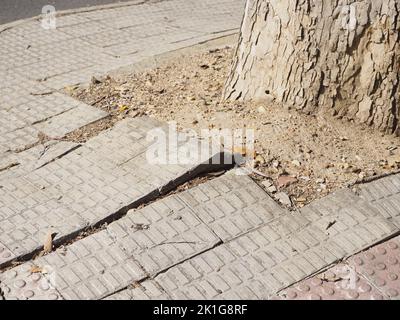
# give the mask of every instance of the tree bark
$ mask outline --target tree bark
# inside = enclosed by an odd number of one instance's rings
[[[289,108],[294,108],[312,114],[322,112],[357,122],[366,123],[386,133],[400,134],[400,0],[247,0],[246,9],[234,62],[224,90],[224,99],[249,100],[274,100]]]

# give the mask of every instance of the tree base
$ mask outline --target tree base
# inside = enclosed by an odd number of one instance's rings
[[[300,1],[264,0],[248,0],[235,59],[224,92],[224,99],[247,100],[275,100],[286,106],[295,108],[307,113],[323,112],[367,124],[386,133],[400,134],[400,0],[367,0],[363,1],[349,0],[304,0]]]

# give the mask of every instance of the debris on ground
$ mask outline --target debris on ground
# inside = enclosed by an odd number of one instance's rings
[[[110,117],[107,121],[90,127],[90,134],[85,134],[85,127],[76,138],[81,142],[126,117],[136,117],[145,115],[166,121],[176,121],[179,128],[192,128],[199,132],[203,129],[253,129],[255,133],[255,148],[254,152],[256,169],[260,174],[254,174],[253,178],[271,194],[279,192],[280,201],[289,204],[287,197],[292,200],[297,207],[301,207],[336,190],[370,178],[396,171],[400,168],[400,140],[393,136],[384,135],[365,126],[334,118],[329,115],[304,115],[296,111],[283,108],[274,102],[272,97],[263,103],[249,102],[225,102],[221,100],[223,86],[229,72],[233,51],[230,47],[175,58],[154,69],[140,73],[93,79],[88,87],[70,87],[65,90],[76,98],[110,113]],[[241,154],[249,152],[240,149]]]

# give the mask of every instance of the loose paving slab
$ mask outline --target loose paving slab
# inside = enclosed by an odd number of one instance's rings
[[[266,219],[271,219],[271,216],[285,213],[282,209],[278,208],[274,211],[269,211],[273,200],[266,194],[249,178],[231,173],[207,183],[207,187],[199,186],[191,190],[159,200],[141,209],[131,211],[124,217],[108,225],[106,229],[59,250],[45,257],[34,260],[35,265],[41,267],[50,266],[57,276],[57,290],[64,299],[101,299],[143,279],[137,276],[137,268],[133,274],[135,277],[129,276],[129,271],[125,277],[118,277],[118,281],[105,286],[97,277],[95,282],[92,275],[98,276],[98,272],[91,272],[82,269],[84,265],[91,269],[91,259],[101,256],[99,250],[105,248],[124,252],[132,263],[136,263],[146,277],[153,277],[177,264],[196,256],[219,245],[222,241],[213,230],[213,226],[209,227],[197,213],[202,200],[207,206],[213,199],[217,202],[222,200],[224,193],[228,199],[242,190],[243,186],[259,195],[250,199],[232,201],[234,211],[227,211],[221,218],[227,219],[246,213],[246,209],[254,207],[264,208],[257,213],[258,217],[265,215]],[[185,193],[193,200],[198,200],[197,206],[193,207],[183,201]],[[29,272],[18,272],[19,276],[13,281],[20,281],[29,276]],[[81,269],[75,266],[75,260],[70,257],[74,254],[80,259],[77,259]],[[253,228],[257,227],[260,222],[253,218]],[[6,281],[2,281],[0,275],[0,281],[9,287],[14,287]],[[110,273],[110,277],[114,275],[114,270],[104,269]],[[67,276],[75,281],[66,281]],[[261,207],[269,202],[269,207]],[[111,259],[108,265],[113,266]],[[7,278],[8,270],[3,277]],[[99,236],[103,244],[99,244]],[[17,293],[9,293],[15,297]],[[89,255],[78,253],[82,251]]]
[[[39,139],[40,132],[32,126],[28,125],[25,126],[12,131],[6,132],[0,135],[0,154],[2,157],[6,156],[10,152],[17,153],[24,150],[37,143]]]
[[[138,211],[130,214],[118,221],[109,225],[107,230],[117,242],[139,262],[148,275],[153,276],[173,266],[174,265],[215,246],[220,242],[219,238],[186,207],[175,198],[171,197],[155,203]]]
[[[201,143],[195,138],[177,145],[177,150],[182,147],[187,149],[193,148],[199,156],[195,161],[187,164],[150,164],[145,151],[154,141],[146,141],[146,133],[152,130],[168,130],[168,126],[147,118],[125,119],[117,124],[115,128],[101,134],[86,145],[19,177],[0,181],[0,210],[1,224],[0,243],[12,251],[14,257],[22,257],[40,249],[47,233],[51,230],[57,234],[55,241],[59,243],[82,229],[104,222],[123,211],[159,196],[200,173],[214,168],[218,169],[225,165],[210,165],[208,160],[214,155],[195,148]],[[168,150],[173,153],[174,149]]]
[[[41,156],[37,159],[30,157],[30,149],[48,148],[48,144],[41,141],[44,136],[55,139],[60,139],[65,135],[83,126],[106,117],[107,113],[86,105],[69,97],[57,93],[53,94],[46,94],[43,96],[34,96],[29,93],[29,88],[22,88],[16,91],[19,93],[18,99],[12,99],[13,104],[10,107],[8,102],[5,103],[5,109],[0,109],[0,179],[6,177],[15,177],[37,165],[38,160]],[[71,148],[64,143],[59,143],[57,148],[61,154],[68,151]],[[25,96],[27,102],[22,102]],[[33,163],[28,163],[30,159]],[[53,153],[54,147],[50,153]]]

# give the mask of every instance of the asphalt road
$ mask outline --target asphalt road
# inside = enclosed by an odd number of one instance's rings
[[[0,0],[0,24],[3,24],[17,20],[32,17],[41,14],[43,6],[48,5],[52,5],[58,10],[62,10],[78,8],[99,5],[130,1],[128,0]]]

